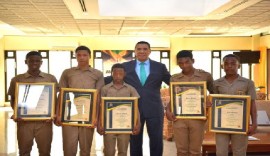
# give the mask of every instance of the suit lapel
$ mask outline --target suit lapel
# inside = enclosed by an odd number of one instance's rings
[[[136,60],[135,60],[131,62],[130,67],[131,74],[132,80],[133,78],[135,82],[141,85],[140,79],[139,78],[137,74],[135,69],[136,67]]]
[[[145,85],[146,85],[149,80],[150,82],[150,80],[152,76],[152,74],[155,69],[153,63],[153,61],[149,59],[149,63],[150,67],[149,74],[146,80]]]
[[[129,68],[130,72],[130,79],[131,77],[134,81],[142,86],[142,85],[138,76],[135,69],[136,67],[136,60],[132,61],[131,60]],[[149,61],[150,65],[150,69],[149,74],[144,85],[144,86],[147,85],[147,82],[148,84],[151,79],[152,75],[152,74],[155,70],[154,64],[152,60],[149,60],[150,62]]]

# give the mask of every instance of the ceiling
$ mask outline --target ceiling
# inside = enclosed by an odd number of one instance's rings
[[[99,0],[0,0],[0,35],[36,35],[59,36],[98,36],[102,35],[131,36],[247,36],[259,34],[266,34],[270,33],[270,0],[232,0],[205,16],[194,17],[188,16],[184,17],[176,16],[116,16],[101,16],[99,12]],[[84,3],[86,11],[82,11],[80,1]],[[145,8],[138,8],[138,12],[141,9],[146,9],[154,6],[145,6]],[[165,10],[167,13],[169,10]]]

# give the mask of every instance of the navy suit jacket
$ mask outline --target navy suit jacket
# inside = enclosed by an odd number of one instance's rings
[[[139,104],[140,115],[145,118],[159,117],[162,116],[163,118],[164,111],[160,95],[160,90],[162,82],[169,84],[171,76],[166,67],[164,64],[151,60],[150,61],[150,72],[144,85],[143,87],[141,83],[140,84],[140,80],[135,70],[136,64],[136,60],[134,60],[127,62],[123,63],[126,72],[126,76],[124,81],[134,87],[140,95]]]

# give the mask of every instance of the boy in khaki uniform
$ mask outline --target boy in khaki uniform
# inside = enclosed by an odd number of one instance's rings
[[[177,151],[177,156],[201,156],[201,150],[202,142],[204,137],[204,133],[206,120],[192,119],[176,119],[172,112],[171,113],[170,107],[166,107],[166,114],[169,121],[174,121],[173,125],[174,127],[173,132],[174,130],[174,135]],[[184,50],[177,53],[177,62],[182,71],[181,73],[173,75],[170,81],[173,82],[190,82],[207,81],[207,88],[210,93],[213,93],[213,79],[210,73],[206,72],[202,70],[195,69],[193,66],[194,61],[193,56],[191,51]]]
[[[223,58],[223,68],[226,74],[225,76],[219,79],[214,81],[214,93],[218,94],[241,95],[250,95],[251,97],[251,110],[252,126],[250,126],[248,131],[248,135],[252,135],[255,133],[257,126],[257,112],[255,103],[256,95],[255,89],[254,82],[250,80],[240,76],[237,72],[239,67],[240,67],[240,60],[238,56],[231,54],[227,55]],[[233,153],[234,156],[245,156],[246,154],[247,147],[248,141],[248,137],[247,135],[239,134],[228,134],[216,133],[216,146],[217,156],[228,156],[228,148],[230,141],[231,141]]]
[[[23,119],[14,119],[12,115],[12,117],[17,124],[17,137],[19,149],[19,155],[24,156],[29,156],[31,152],[33,144],[33,141],[35,138],[40,156],[50,156],[52,137],[52,120],[40,121],[23,121]],[[42,64],[42,57],[40,53],[36,51],[30,51],[26,56],[25,62],[28,66],[28,70],[26,73],[15,76],[11,81],[8,93],[11,97],[11,101],[10,101],[12,109],[15,111],[14,108],[16,82],[34,83],[39,82],[51,82],[55,83],[55,90],[57,87],[57,80],[53,75],[41,72],[40,67]]]
[[[125,74],[124,66],[121,64],[114,64],[111,69],[112,73],[113,82],[110,83],[104,86],[101,90],[101,97],[140,97],[135,88],[127,84],[123,81]],[[130,135],[128,134],[104,134],[104,130],[101,126],[101,120],[99,121],[98,132],[102,135],[104,135],[104,155],[107,156],[115,156],[115,151],[116,153],[115,147],[117,141],[118,156],[127,156],[127,151],[130,139]],[[138,115],[138,119],[136,125],[133,130],[133,135],[137,135],[140,131],[140,123],[139,112]]]
[[[99,91],[104,84],[104,80],[102,72],[90,67],[89,65],[90,53],[90,49],[85,46],[78,46],[75,51],[77,61],[79,66],[64,70],[60,79],[59,86],[62,88],[70,88],[91,89],[96,89]],[[81,156],[89,156],[91,151],[92,140],[93,140],[94,127],[72,126],[63,126],[62,129],[63,144],[64,156],[76,156],[78,143],[79,141],[80,153]],[[58,118],[56,124],[60,126],[60,119],[59,115],[60,113],[58,110]]]

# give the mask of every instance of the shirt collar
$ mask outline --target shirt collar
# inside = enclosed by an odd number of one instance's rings
[[[195,69],[193,76],[198,77],[200,77],[201,76],[199,72],[199,70]],[[185,75],[181,72],[179,76],[180,77],[184,77]]]
[[[236,80],[237,81],[245,81],[245,78],[239,75],[238,76]],[[223,77],[221,77],[218,81],[222,82],[223,81],[227,81],[224,75]]]
[[[150,64],[150,60],[148,58],[144,63],[146,64],[144,65],[149,65]],[[139,65],[141,64],[139,63],[143,63],[138,60],[136,60],[136,64]]]
[[[91,72],[93,72],[93,69],[90,65],[89,68],[87,70]],[[75,66],[75,70],[79,70],[81,69],[77,66],[76,68]]]
[[[24,74],[25,78],[34,77],[32,75],[27,72]],[[45,73],[41,72],[40,72],[38,76],[39,77],[45,77]]]
[[[110,86],[108,87],[113,87],[114,84],[113,81],[108,84]],[[127,86],[128,85],[124,82],[123,81],[123,86]]]

